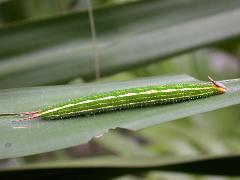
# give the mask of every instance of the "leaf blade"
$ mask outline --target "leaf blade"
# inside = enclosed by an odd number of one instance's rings
[[[101,73],[103,76],[157,61],[169,56],[171,56],[232,38],[239,37],[240,29],[238,25],[240,20],[240,2],[232,0],[215,2],[206,0],[199,1],[151,1],[144,1],[95,10],[96,24],[98,39],[98,46],[101,60],[100,65]],[[95,70],[93,63],[93,57],[87,12],[80,12],[58,17],[19,25],[14,25],[0,29],[0,88],[4,88],[28,86],[40,85],[66,82],[75,77],[80,76],[88,80],[93,79]]]
[[[201,113],[220,108],[240,103],[240,90],[239,79],[224,82],[226,86],[232,90],[231,92],[218,96],[171,105],[123,111],[118,111],[94,116],[84,117],[79,117],[65,120],[51,121],[41,121],[35,120],[18,123],[11,122],[18,119],[17,117],[0,117],[0,141],[2,145],[0,148],[0,158],[7,158],[27,155],[50,151],[63,148],[85,143],[94,137],[106,133],[109,129],[113,129],[119,127],[135,130],[151,126],[168,121],[192,115],[197,113]],[[200,82],[188,76],[168,76],[164,77],[158,77],[132,81],[113,83],[96,83],[80,86],[61,86],[51,87],[33,88],[13,89],[0,91],[0,107],[1,113],[6,113],[6,111],[18,112],[35,110],[48,105],[58,103],[71,98],[92,93],[107,91],[115,89],[120,89],[150,85],[186,82]]]
[[[94,179],[97,177],[103,179],[107,179],[127,174],[135,174],[152,171],[163,171],[184,172],[197,174],[204,175],[222,175],[235,176],[239,175],[239,171],[237,166],[233,166],[233,164],[238,164],[240,160],[239,154],[235,154],[233,155],[212,156],[188,157],[179,157],[145,158],[125,158],[111,157],[91,158],[87,158],[80,160],[54,162],[42,163],[31,164],[20,167],[16,167],[8,168],[4,170],[0,170],[0,177],[17,177],[26,176],[26,172],[30,177],[38,177],[40,172],[41,175],[46,174],[48,175],[53,173],[55,177],[63,177],[63,176],[68,178],[72,175],[80,177],[85,177]]]

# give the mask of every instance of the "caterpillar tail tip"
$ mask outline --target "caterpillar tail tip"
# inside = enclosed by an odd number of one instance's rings
[[[34,114],[31,116],[27,117],[14,121],[16,122],[20,122],[29,120],[38,118],[39,116],[40,118],[40,114]]]
[[[20,113],[21,116],[30,115],[34,115],[39,113],[39,111],[33,111],[29,112],[24,112]]]

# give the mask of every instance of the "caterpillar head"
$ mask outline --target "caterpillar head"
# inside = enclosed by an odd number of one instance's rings
[[[214,80],[209,76],[208,77],[208,78],[216,89],[218,90],[219,94],[225,93],[227,89],[227,87],[223,84]]]

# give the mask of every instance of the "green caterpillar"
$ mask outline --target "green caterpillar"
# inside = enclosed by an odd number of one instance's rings
[[[120,110],[142,107],[175,103],[207,97],[224,93],[226,91],[226,87],[224,85],[213,80],[209,77],[212,84],[205,83],[197,84],[186,83],[184,84],[176,84],[170,85],[152,86],[140,87],[113,91],[96,94],[85,96],[65,102],[44,108],[42,110],[31,112],[24,112],[20,115],[31,115],[27,117],[20,120],[27,120],[36,118],[40,118],[44,120],[50,120],[67,118],[79,116],[84,115],[89,115]]]

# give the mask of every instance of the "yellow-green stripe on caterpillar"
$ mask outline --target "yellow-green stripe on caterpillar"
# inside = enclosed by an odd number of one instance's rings
[[[20,115],[29,116],[19,120],[28,120],[38,118],[45,120],[50,120],[67,118],[85,115],[89,115],[119,110],[129,109],[141,107],[160,105],[176,103],[184,101],[192,100],[207,97],[224,93],[226,91],[226,87],[222,84],[213,80],[211,77],[208,77],[212,84],[206,83],[201,83],[197,84],[189,83],[166,85],[141,87],[126,89],[118,90],[85,96],[70,100],[62,103],[47,107],[37,111],[20,113]]]

